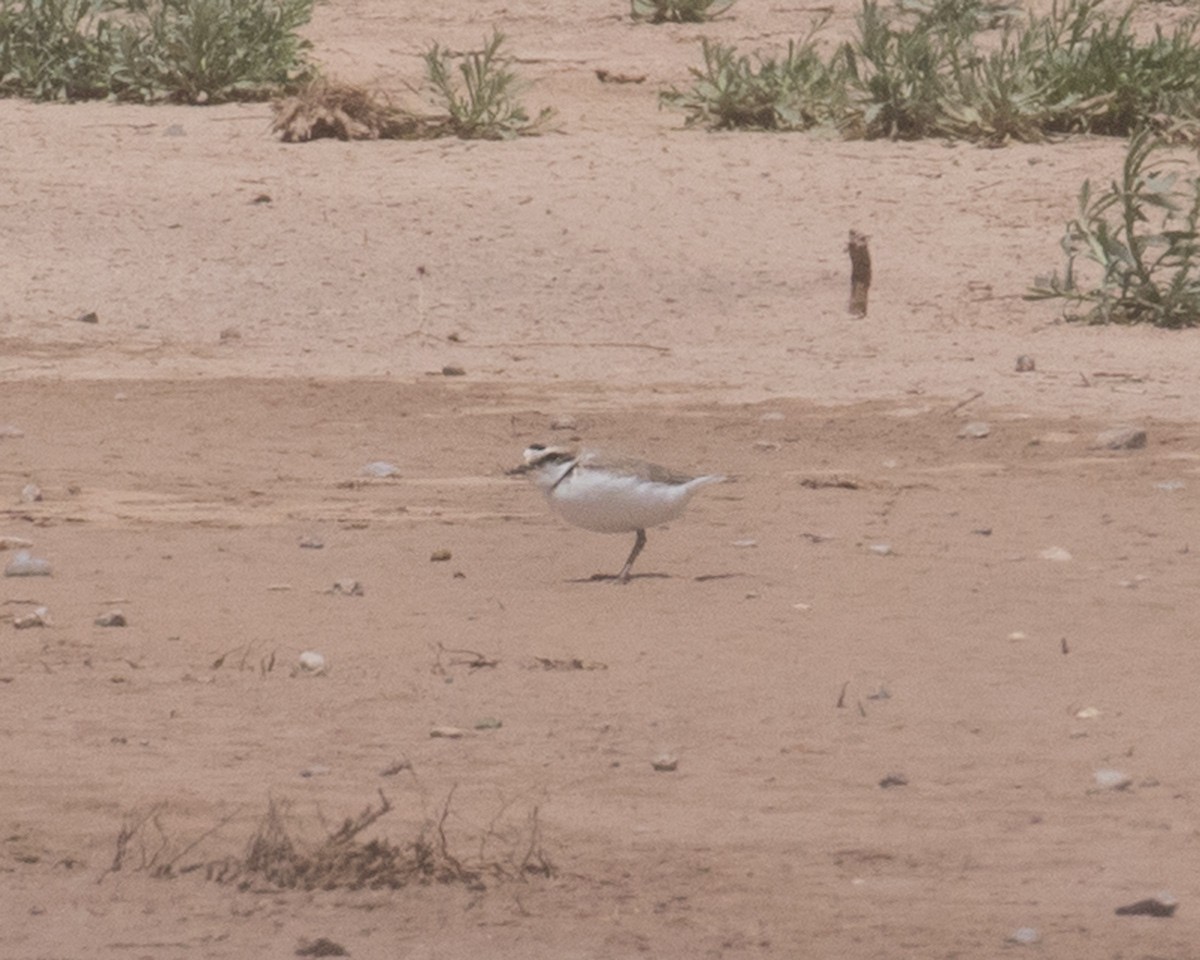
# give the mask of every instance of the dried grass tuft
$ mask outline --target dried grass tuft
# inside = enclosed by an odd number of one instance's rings
[[[424,117],[394,105],[384,93],[353,84],[317,79],[294,96],[273,102],[275,117],[272,124],[272,132],[278,134],[284,142],[304,142],[317,139],[332,138],[341,140],[420,139],[437,135],[442,124],[438,118]]]
[[[131,867],[165,880],[201,870],[210,881],[246,888],[321,890],[398,889],[413,883],[461,884],[471,889],[483,889],[487,880],[521,880],[531,875],[552,876],[555,869],[543,850],[538,807],[533,807],[522,827],[501,829],[503,810],[480,837],[478,855],[461,859],[452,852],[445,832],[454,792],[450,790],[436,820],[426,820],[411,839],[399,844],[377,837],[364,840],[359,836],[394,808],[381,790],[378,804],[371,805],[314,844],[297,839],[287,803],[272,799],[240,856],[184,861],[190,853],[232,819],[228,818],[179,850],[162,823],[162,804],[140,817],[128,819],[118,836],[115,860],[105,874]]]

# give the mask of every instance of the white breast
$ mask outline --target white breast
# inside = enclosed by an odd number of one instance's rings
[[[723,479],[717,476],[703,476],[680,483],[667,483],[585,466],[580,464],[555,485],[543,488],[552,505],[567,521],[582,528],[598,532],[617,533],[629,532],[662,524],[676,517],[683,511],[694,492],[702,486]]]

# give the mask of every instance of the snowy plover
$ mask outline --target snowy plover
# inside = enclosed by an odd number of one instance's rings
[[[563,447],[533,444],[524,451],[525,465],[515,471],[530,474],[549,502],[568,522],[588,530],[607,533],[636,532],[634,547],[616,579],[627,583],[634,562],[646,543],[646,528],[664,523],[680,515],[696,490],[707,484],[723,481],[724,477],[716,475],[693,477],[681,475],[663,467],[635,459],[605,456],[595,451],[576,451]]]

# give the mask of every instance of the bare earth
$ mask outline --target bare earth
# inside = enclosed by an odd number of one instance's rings
[[[686,131],[655,93],[685,83],[702,35],[764,49],[802,33],[812,14],[800,6],[742,1],[732,19],[702,27],[632,26],[622,5],[448,2],[412,15],[384,0],[324,4],[310,30],[318,58],[339,76],[403,91],[430,43],[469,48],[499,25],[533,86],[525,100],[559,109],[561,133],[512,143],[276,143],[267,105],[158,109],[0,102],[2,536],[29,539],[54,576],[0,581],[0,957],[34,960],[285,957],[323,936],[359,958],[1003,957],[1192,958],[1198,941],[1197,574],[1200,373],[1195,335],[1072,326],[1021,293],[1059,262],[1058,242],[1082,181],[1115,175],[1124,144],[1096,139],[1002,149]],[[378,890],[276,891],[264,883],[222,884],[177,868],[239,856],[273,799],[309,844],[380,799],[395,807],[367,835],[403,846],[444,811],[448,848],[464,862],[552,864],[554,875]],[[530,441],[576,439],[678,468],[729,474],[648,545],[627,587],[588,579],[617,571],[632,542],[566,527],[525,481],[504,475]],[[848,319],[848,229],[869,233],[877,272],[867,319]],[[1166,890],[1181,901],[1173,918],[1116,916],[1115,908]],[[1096,433],[1120,423],[1148,429],[1144,450],[1095,450]],[[830,36],[848,31],[856,4],[838,0]],[[297,673],[302,651],[325,655],[325,676]],[[600,84],[595,69],[647,76],[643,84]],[[42,605],[50,624],[17,630],[14,622]],[[1105,768],[1129,777],[1125,790],[1097,786]],[[394,478],[364,477],[373,460],[397,465]],[[959,438],[968,421],[987,421],[987,437]],[[330,592],[340,580],[358,580],[362,596]],[[118,608],[128,627],[93,625]]]

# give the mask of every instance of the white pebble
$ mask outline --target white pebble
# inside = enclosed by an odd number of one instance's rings
[[[327,662],[325,657],[320,653],[313,651],[305,651],[300,654],[297,661],[299,667],[302,672],[314,674],[324,674],[327,668]]]
[[[360,472],[365,476],[377,478],[385,478],[397,476],[399,473],[399,468],[394,464],[384,461],[374,461],[365,465]]]
[[[1132,784],[1134,779],[1121,771],[1107,768],[1098,770],[1094,774],[1094,779],[1099,789],[1116,791],[1128,789]]]
[[[13,618],[13,623],[15,629],[24,629],[34,627],[40,627],[49,625],[48,610],[45,606],[40,606],[30,613]]]
[[[1140,449],[1145,447],[1147,443],[1147,435],[1146,430],[1133,426],[1119,426],[1103,431],[1097,435],[1094,445],[1095,448],[1114,450],[1131,449]]]
[[[1063,548],[1055,546],[1045,549],[1040,553],[1040,557],[1045,560],[1057,562],[1064,562],[1071,561],[1073,558],[1070,552]]]
[[[51,563],[47,560],[33,557],[28,550],[21,549],[17,551],[6,566],[4,572],[5,576],[13,577],[18,576],[49,576],[52,572]]]
[[[893,549],[891,545],[887,543],[877,543],[869,545],[868,549],[873,553],[880,556],[889,556],[893,554]]]

